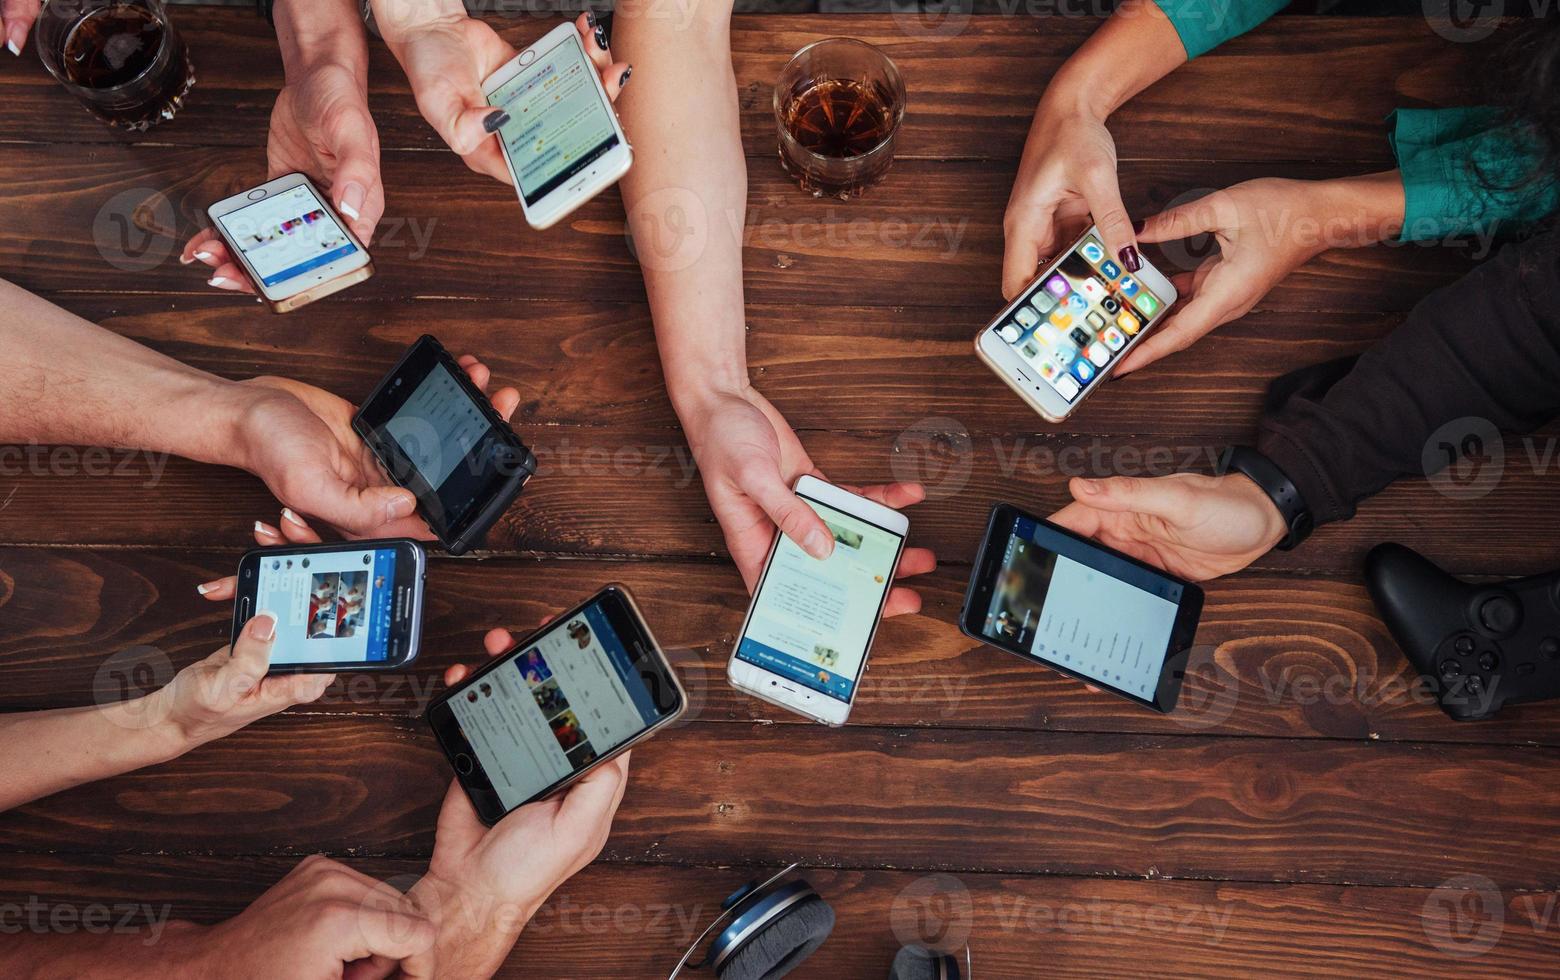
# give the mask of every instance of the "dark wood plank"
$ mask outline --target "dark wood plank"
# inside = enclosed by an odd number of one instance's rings
[[[1391,161],[1381,121],[1395,106],[1464,103],[1474,96],[1475,71],[1507,30],[1479,44],[1447,44],[1421,18],[1280,18],[1186,66],[1124,107],[1112,122],[1122,158],[1225,160],[1345,160],[1375,166]],[[1098,18],[1046,14],[1056,8],[1038,4],[1033,15],[950,18],[934,26],[913,16],[736,17],[732,39],[745,147],[752,156],[772,159],[775,145],[771,84],[792,52],[815,40],[845,32],[883,47],[903,70],[911,97],[900,158],[1017,160],[1034,107],[1057,66],[1096,28]],[[45,73],[32,53],[0,76],[7,95],[0,103],[0,130],[7,139],[55,143],[167,143],[221,147],[263,146],[280,64],[271,30],[248,11],[178,10],[175,21],[187,35],[200,80],[180,118],[136,139],[114,133],[90,117]],[[382,43],[371,44],[371,105],[385,149],[444,150],[443,145],[417,114],[402,74]],[[555,25],[554,15],[491,20],[514,44],[525,44]],[[1199,125],[1186,125],[1187,106],[1197,106]],[[1347,85],[1340,88],[1340,66],[1346,66]]]
[[[1549,888],[1560,874],[1560,842],[1551,831],[1560,788],[1532,774],[1560,763],[1557,749],[1383,743],[1366,752],[1348,742],[1242,738],[988,732],[975,739],[948,731],[692,722],[636,750],[636,772],[606,851],[611,857],[683,864],[744,860],[908,869],[1430,886],[1441,884],[1450,869],[1475,868],[1504,887]],[[270,718],[168,764],[68,791],[0,815],[5,849],[239,854],[315,852],[402,856],[427,853],[448,767],[422,725],[406,720],[294,715]],[[1468,834],[1469,800],[1479,800],[1478,835]]]
[[[807,198],[768,160],[750,168],[745,257],[747,298],[754,303],[885,307],[956,306],[986,311],[968,324],[970,334],[1000,307],[1001,219],[1012,181],[1011,167],[997,162],[901,161],[885,184],[851,204]],[[204,148],[0,144],[0,166],[24,191],[0,198],[0,224],[10,231],[0,243],[0,268],[22,286],[52,296],[68,291],[205,293],[207,270],[181,267],[175,259],[186,237],[205,224],[204,207],[253,183],[264,169],[259,148],[218,154]],[[367,316],[416,296],[618,302],[643,301],[642,278],[625,234],[621,201],[615,191],[599,196],[545,236],[526,229],[508,187],[471,176],[453,155],[391,150],[382,156],[389,201],[374,252],[376,277],[328,304],[342,316]],[[1461,247],[1383,246],[1326,253],[1276,287],[1258,307],[1352,320],[1362,313],[1406,310],[1427,292],[1462,274],[1488,245],[1466,242]],[[1123,165],[1123,193],[1137,214],[1149,213],[1197,192],[1260,176],[1331,177],[1358,169],[1337,164],[1225,164],[1150,161]],[[257,303],[234,303],[228,331],[258,337],[277,329],[276,319]],[[688,213],[692,226],[736,218]]]
[[[1481,892],[1395,888],[1028,877],[969,874],[934,877],[899,871],[841,871],[809,867],[804,875],[834,907],[838,921],[829,941],[792,975],[795,979],[884,976],[900,942],[935,939],[968,944],[981,978],[1031,978],[1039,962],[1048,976],[1089,978],[1141,974],[1145,955],[1152,955],[1153,973],[1169,976],[1314,976],[1320,973],[1505,977],[1547,974],[1557,950],[1550,915],[1554,893],[1505,891],[1485,908]],[[560,976],[609,979],[663,975],[718,909],[719,899],[743,881],[772,868],[647,868],[602,862],[566,882],[528,925],[500,977]],[[1,901],[36,902],[44,917],[58,907],[73,917],[96,905],[129,915],[146,942],[154,939],[147,919],[169,916],[211,923],[236,913],[294,865],[290,857],[251,858],[0,854]],[[367,874],[403,886],[422,872],[422,860],[348,859],[347,863]],[[1447,915],[1461,897],[1474,915],[1490,915],[1464,934]],[[934,935],[945,919],[946,936]]]
[[[1190,677],[1178,712],[1164,717],[969,640],[954,627],[967,572],[955,566],[926,577],[924,615],[889,620],[880,633],[851,722],[868,726],[1233,735],[1560,745],[1560,703],[1509,709],[1493,721],[1472,725],[1452,723],[1427,699],[1356,581],[1250,574],[1211,584]],[[237,554],[75,549],[7,549],[0,552],[0,617],[9,627],[0,640],[0,710],[23,710],[111,701],[162,685],[175,671],[225,644],[231,609],[196,597],[193,584],[227,571]],[[431,571],[423,653],[407,675],[342,677],[309,713],[380,715],[416,720],[440,690],[444,667],[474,658],[486,629],[501,624],[522,632],[610,581],[622,581],[636,592],[660,641],[668,647],[690,692],[690,719],[717,722],[801,722],[728,687],[724,667],[748,601],[733,570],[718,565],[657,562],[438,560]]]

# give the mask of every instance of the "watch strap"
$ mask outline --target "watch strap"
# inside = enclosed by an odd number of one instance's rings
[[[1236,446],[1227,448],[1219,461],[1216,471],[1221,476],[1233,471],[1244,475],[1258,485],[1271,499],[1288,529],[1286,537],[1276,546],[1280,550],[1291,550],[1305,540],[1314,529],[1315,523],[1310,509],[1296,485],[1270,458],[1251,446]]]

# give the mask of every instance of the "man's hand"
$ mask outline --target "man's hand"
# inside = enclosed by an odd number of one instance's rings
[[[803,473],[824,479],[781,414],[750,385],[741,392],[714,392],[699,400],[697,407],[681,413],[711,507],[721,527],[730,553],[750,592],[754,588],[767,557],[777,528],[811,556],[824,559],[833,551],[833,535],[817,513],[790,489]],[[848,489],[893,509],[904,508],[925,499],[920,484],[895,483]],[[896,579],[925,573],[935,569],[935,556],[926,548],[906,548],[900,560]],[[922,607],[919,595],[910,588],[894,587],[889,594],[884,616],[914,613]]]
[[[1243,475],[1235,474],[1212,477],[1184,473],[1155,478],[1117,477],[1099,480],[1074,478],[1069,485],[1075,501],[1050,517],[1053,522],[1186,579],[1199,582],[1241,570],[1283,540],[1288,531],[1275,505],[1263,490]]]
[[[388,481],[374,456],[352,428],[353,404],[315,387],[285,378],[264,377],[237,384],[246,396],[238,425],[240,465],[262,479],[285,507],[283,526],[303,524],[298,515],[314,515],[348,537],[433,537],[424,522],[414,515],[416,500],[411,492]],[[467,354],[458,360],[478,389],[485,393],[492,377],[489,369],[474,357]],[[519,392],[505,387],[492,396],[493,406],[505,420],[512,416],[519,403]],[[257,540],[268,545],[284,542],[276,529],[262,523],[256,525]]]
[[[178,976],[277,976],[306,980],[348,977],[386,977],[397,971],[404,978],[432,977],[435,930],[427,915],[392,887],[318,854],[304,859],[286,876],[235,917],[211,927],[185,927],[168,935]]]
[[[449,0],[435,3],[424,0],[374,0],[375,20],[387,45],[404,68],[422,116],[471,169],[507,183],[513,183],[493,134],[509,117],[489,104],[482,88],[484,80],[518,53],[487,24],[466,14],[463,4]],[[594,13],[585,13],[575,21],[585,48],[610,98],[615,100],[629,74],[630,65],[612,62],[604,31],[596,24]]]
[[[483,827],[459,783],[451,783],[438,820],[435,845],[427,875],[407,894],[438,926],[436,957],[439,977],[483,977],[491,975],[505,959],[527,922],[556,888],[596,858],[605,844],[627,784],[629,753],[604,763],[562,793],[511,812],[491,829]],[[508,630],[493,629],[484,636],[484,647],[490,658],[510,650],[516,642]],[[464,664],[446,670],[445,684],[455,685],[470,672]]]

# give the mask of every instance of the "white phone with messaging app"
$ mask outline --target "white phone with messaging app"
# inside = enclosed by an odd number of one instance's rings
[[[736,689],[832,727],[844,724],[850,713],[908,532],[908,520],[899,512],[809,476],[800,477],[794,492],[820,516],[834,536],[834,547],[828,559],[815,560],[784,534],[777,535],[728,665],[728,679]]]
[[[550,227],[626,174],[632,163],[631,147],[575,25],[566,21],[486,78],[482,87],[490,105],[509,113],[509,120],[497,130],[502,155],[509,170],[527,222],[538,230]]]
[[[1060,422],[1069,417],[1153,326],[1162,320],[1177,298],[1175,286],[1145,259],[1137,271],[1128,272],[1108,253],[1096,228],[1091,227],[976,336],[976,355],[1047,421]]]

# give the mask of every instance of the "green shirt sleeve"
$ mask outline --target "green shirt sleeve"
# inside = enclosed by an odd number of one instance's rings
[[[1290,0],[1153,0],[1171,22],[1185,48],[1189,60],[1195,58],[1228,40],[1252,29],[1285,7]]]
[[[1460,234],[1488,234],[1513,230],[1543,218],[1560,207],[1560,185],[1553,174],[1537,181],[1529,180],[1542,156],[1532,136],[1502,121],[1500,110],[1491,106],[1437,109],[1396,109],[1389,117],[1389,138],[1402,178],[1405,194],[1405,215],[1399,241],[1432,240]]]

